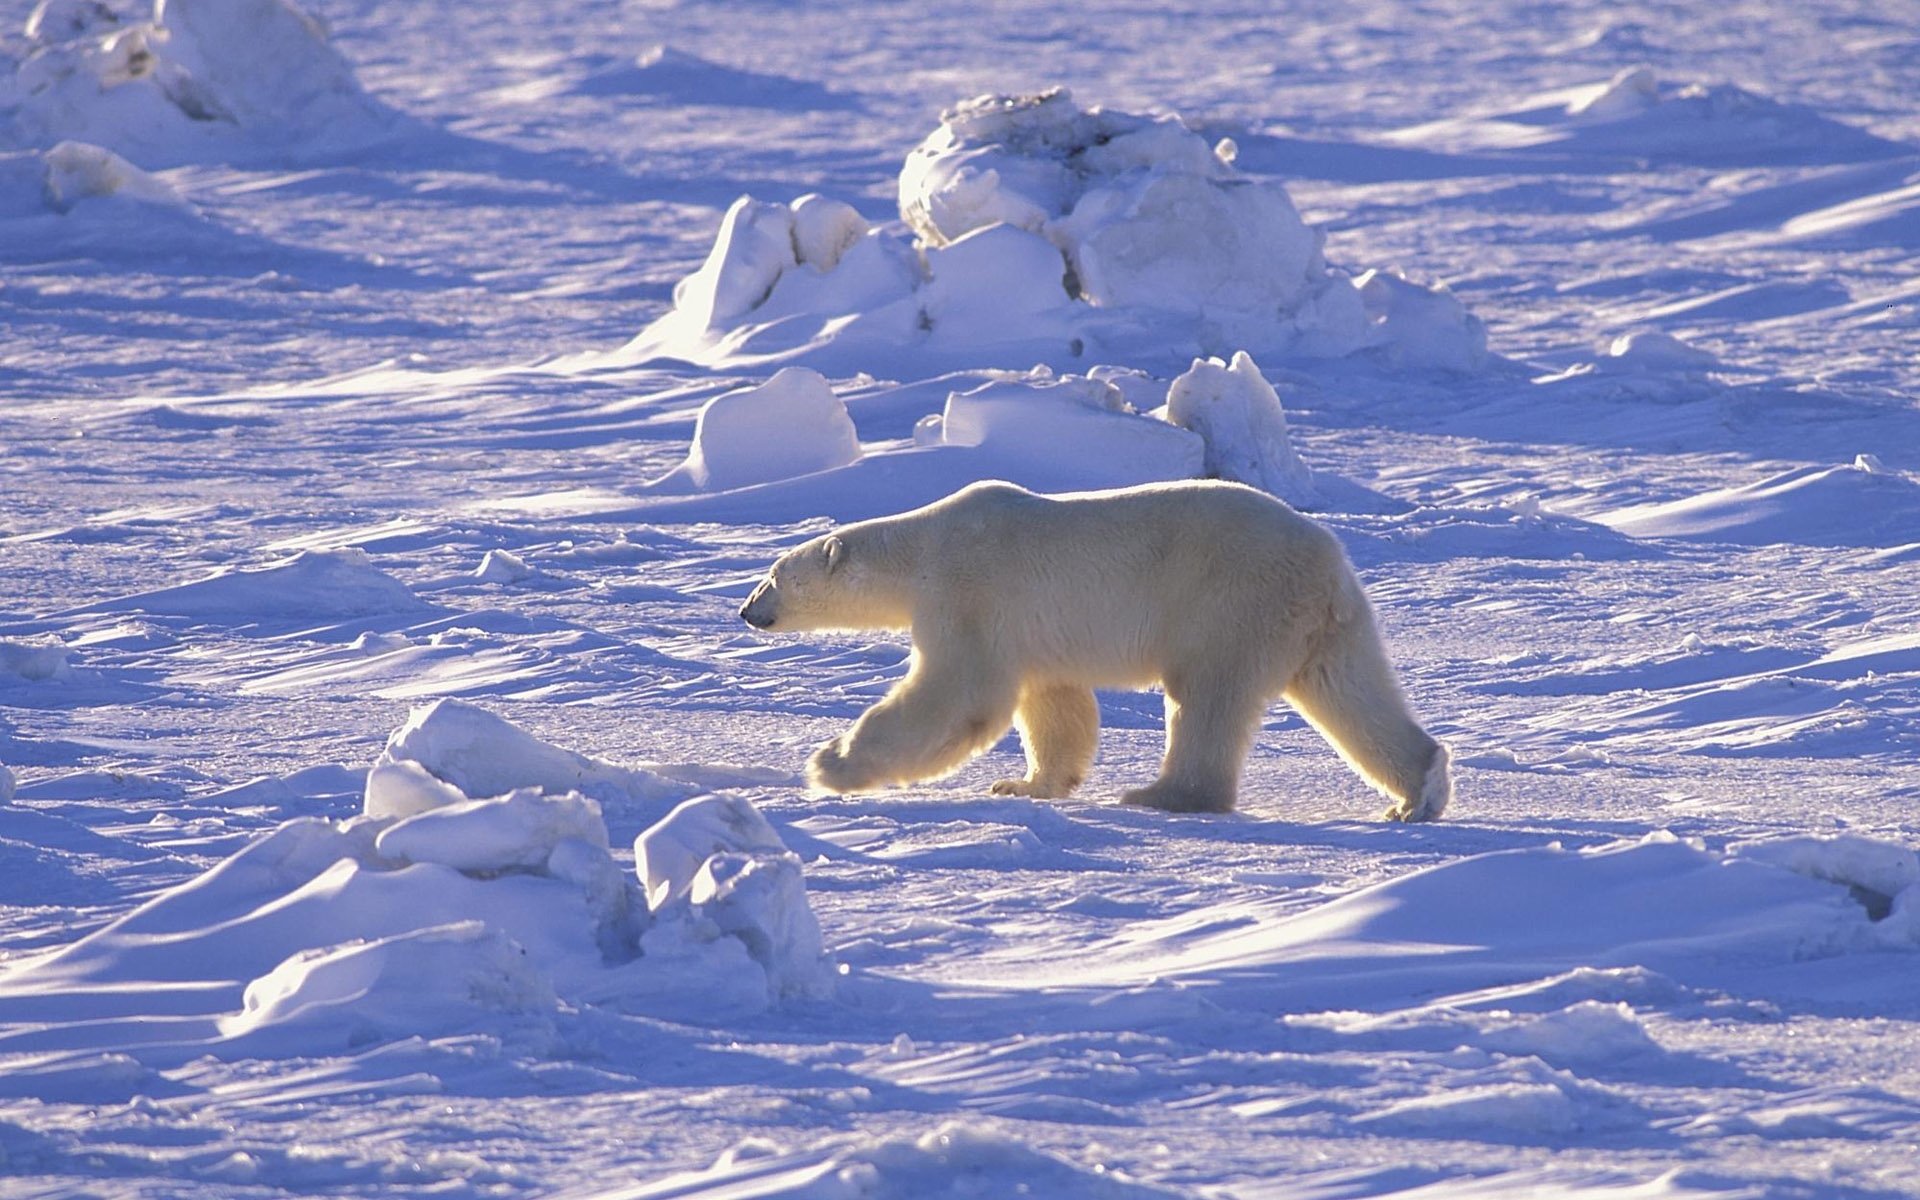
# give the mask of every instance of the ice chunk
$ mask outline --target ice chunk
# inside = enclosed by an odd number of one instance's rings
[[[509,583],[524,581],[536,573],[525,561],[509,552],[501,549],[493,549],[486,552],[481,563],[474,573],[475,578],[484,582]]]
[[[807,902],[802,868],[796,855],[721,853],[708,858],[694,878],[686,896],[692,913],[725,934],[741,940],[751,958],[765,969],[770,993],[776,996],[821,995],[830,984],[818,920]]]
[[[271,1028],[300,1031],[299,1049],[310,1050],[321,1031],[337,1031],[342,1048],[401,1036],[436,1033],[468,1021],[476,1010],[511,1013],[547,1013],[559,1004],[552,984],[510,937],[481,921],[465,921],[300,952],[246,986],[241,1012],[220,1022],[221,1032],[229,1037],[256,1036]]]
[[[715,328],[755,308],[767,299],[782,273],[798,264],[795,248],[793,211],[786,205],[759,201],[742,195],[729,207],[708,257],[695,273],[678,282],[674,290],[674,308],[704,328]]]
[[[1373,330],[1368,341],[1393,365],[1471,371],[1483,365],[1486,358],[1486,334],[1484,324],[1472,314],[1443,286],[1431,288],[1413,282],[1396,273],[1376,270],[1366,272],[1355,280]]]
[[[800,863],[751,803],[740,796],[715,794],[686,801],[635,841],[636,867],[656,923],[642,942],[648,953],[690,955],[724,937],[736,940],[765,973],[768,997],[821,994],[830,984],[817,920],[807,902]]]
[[[548,744],[489,711],[458,699],[443,699],[414,709],[405,723],[391,735],[375,766],[411,760],[468,797],[500,796],[526,786],[557,794],[576,790],[603,799],[613,797],[655,798],[672,790],[660,776],[646,770],[621,767]]]
[[[923,289],[922,304],[934,331],[943,338],[1004,341],[1034,334],[1036,319],[1050,313],[1059,318],[1073,300],[1067,286],[1069,269],[1059,250],[1042,236],[1003,223],[976,230],[945,246],[927,250],[929,280]],[[1063,322],[1057,336],[1063,339],[1068,335]]]
[[[724,490],[816,473],[854,463],[862,455],[857,433],[845,406],[822,375],[808,368],[784,367],[763,385],[721,395],[708,402],[699,413],[689,456],[680,471],[693,486],[706,490]]]
[[[1195,360],[1190,370],[1174,380],[1167,394],[1166,421],[1200,435],[1205,445],[1205,471],[1209,476],[1246,483],[1296,504],[1311,507],[1320,501],[1311,472],[1294,451],[1280,398],[1245,351],[1235,354],[1230,366],[1217,359]]]
[[[464,803],[469,799],[458,789],[437,778],[419,763],[408,760],[378,762],[368,773],[363,798],[363,815],[378,819],[403,819],[444,806]]]
[[[1197,477],[1202,473],[1206,451],[1202,437],[1168,424],[1130,414],[1117,386],[1105,381],[1069,376],[1000,380],[949,395],[942,415],[941,438],[944,445],[977,447],[996,465],[988,476],[1035,476],[1051,479],[1059,490],[1102,488]]]
[[[609,841],[599,804],[575,792],[549,796],[530,788],[517,790],[503,796],[436,807],[401,820],[378,834],[374,847],[383,858],[412,863],[437,863],[467,873],[544,868],[561,841],[574,840],[605,850]]]
[[[688,799],[637,838],[634,847],[636,870],[651,908],[657,911],[689,890],[704,863],[713,855],[722,853],[778,855],[788,852],[784,843],[753,804],[740,795],[714,794]]]
[[[850,204],[810,192],[798,198],[791,204],[793,244],[798,262],[824,272],[833,270],[847,251],[870,231],[866,221]]]

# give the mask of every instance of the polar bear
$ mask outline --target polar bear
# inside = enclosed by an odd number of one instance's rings
[[[977,483],[918,510],[844,526],[781,555],[741,608],[742,619],[763,631],[910,629],[913,646],[908,673],[891,692],[809,760],[808,781],[822,791],[850,794],[949,774],[1016,725],[1029,763],[1026,777],[995,783],[994,793],[1063,798],[1081,784],[1094,758],[1099,726],[1094,688],[1164,687],[1167,743],[1159,779],[1123,795],[1123,802],[1174,811],[1229,811],[1262,713],[1273,698],[1284,697],[1364,779],[1392,799],[1387,819],[1413,822],[1439,817],[1451,798],[1450,754],[1412,715],[1384,651],[1370,605],[1335,535],[1269,494],[1232,482],[1190,481],[1048,496],[1002,482]]]

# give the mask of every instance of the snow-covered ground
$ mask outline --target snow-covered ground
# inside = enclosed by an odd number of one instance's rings
[[[1910,4],[987,5],[566,0],[535,6],[188,0],[50,0],[0,32],[0,1196],[235,1196],[1586,1198],[1920,1196],[1920,27]],[[1403,827],[1283,705],[1270,711],[1233,816],[1173,816],[1114,803],[1158,764],[1159,697],[1103,693],[1101,758],[1071,802],[988,796],[1021,759],[1012,737],[950,780],[876,796],[808,797],[800,767],[906,669],[902,638],[755,635],[735,611],[771,559],[834,522],[897,511],[992,476],[1052,490],[1197,475],[1237,477],[1312,509],[1341,535],[1380,611],[1411,696],[1456,755],[1458,797],[1442,823]]]

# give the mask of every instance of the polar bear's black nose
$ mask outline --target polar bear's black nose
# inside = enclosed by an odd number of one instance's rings
[[[770,629],[775,624],[774,606],[769,602],[770,584],[763,580],[749,596],[740,610],[740,616],[745,622],[759,629]]]

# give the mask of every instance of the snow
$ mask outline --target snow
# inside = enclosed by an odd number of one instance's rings
[[[26,25],[26,53],[16,64],[0,95],[0,145],[80,140],[155,165],[323,148],[337,150],[379,139],[395,122],[395,115],[366,94],[316,18],[289,0],[155,0],[149,13],[128,4],[51,4],[36,9]]]
[[[1300,460],[1291,443],[1280,398],[1245,351],[1236,353],[1230,365],[1217,359],[1196,360],[1191,368],[1172,382],[1167,395],[1166,420],[1200,435],[1206,446],[1205,473],[1210,477],[1246,483],[1304,507],[1316,507],[1319,498],[1310,469]]]
[[[1356,278],[1326,264],[1321,234],[1307,227],[1282,183],[1235,170],[1227,141],[1214,148],[1175,115],[1157,117],[1076,105],[1064,88],[1032,95],[980,95],[943,112],[940,125],[909,153],[898,175],[898,209],[910,238],[870,226],[850,205],[810,193],[789,205],[742,195],[728,209],[704,264],[674,287],[672,310],[622,348],[622,362],[673,358],[720,366],[807,360],[818,365],[893,361],[920,347],[947,360],[1064,366],[1092,355],[1128,363],[1254,348],[1266,353],[1326,357],[1371,351],[1396,364],[1472,372],[1486,361],[1484,327],[1446,289],[1423,287],[1394,272],[1368,271]]]
[[[786,479],[844,467],[860,458],[861,450],[854,424],[826,378],[808,368],[790,367],[778,371],[763,385],[715,397],[700,409],[687,461],[666,479],[682,476],[696,490],[723,490]]]
[[[987,5],[944,20],[887,0],[768,12],[730,5],[45,0],[0,27],[0,1150],[7,1196],[1156,1196],[1193,1200],[1867,1198],[1918,1195],[1920,739],[1920,273],[1920,62],[1906,15],[1846,6],[1289,6]],[[1400,828],[1284,703],[1257,730],[1237,814],[1173,816],[1114,803],[1159,767],[1166,712],[1153,692],[1102,691],[1100,755],[1070,801],[990,796],[1022,758],[1010,737],[946,780],[862,797],[808,796],[802,765],[910,669],[898,634],[760,635],[736,613],[771,560],[836,523],[902,511],[988,477],[1053,491],[1211,474],[1246,479],[1312,510],[1355,562],[1413,703],[1455,752],[1458,792],[1443,821]]]

